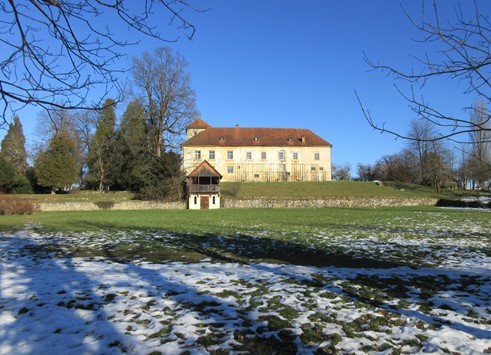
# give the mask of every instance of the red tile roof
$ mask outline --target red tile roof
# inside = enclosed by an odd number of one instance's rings
[[[195,120],[186,127],[186,129],[206,129],[210,127],[212,127],[200,118],[198,118]]]
[[[284,128],[244,128],[240,127],[230,128],[216,128],[210,127],[191,138],[182,144],[182,146],[215,146],[219,145],[224,146],[295,146],[297,147],[308,146],[331,146],[331,144],[315,134],[310,130],[306,129]]]

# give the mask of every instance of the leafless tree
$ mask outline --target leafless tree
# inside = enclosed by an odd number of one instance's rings
[[[479,98],[488,105],[491,99],[491,23],[487,14],[480,12],[477,2],[474,3],[474,10],[472,15],[467,14],[458,6],[455,10],[455,20],[452,22],[441,19],[436,2],[433,1],[429,18],[423,10],[422,21],[416,21],[408,14],[409,19],[422,35],[422,43],[444,49],[436,53],[427,53],[421,58],[416,58],[416,63],[424,68],[420,71],[410,70],[406,71],[395,67],[381,64],[365,57],[370,67],[376,70],[380,70],[395,79],[402,79],[411,83],[411,89],[408,93],[398,88],[399,93],[408,101],[409,105],[419,119],[426,121],[436,129],[437,135],[428,138],[433,141],[445,139],[468,143],[469,134],[491,131],[489,112],[483,113],[483,120],[476,122],[472,121],[467,113],[460,117],[448,114],[433,105],[423,96],[418,95],[416,88],[421,88],[430,81],[440,78],[452,79],[466,84],[465,93]],[[413,140],[420,138],[411,137],[404,133],[390,128],[390,123],[381,123],[376,120],[362,102],[360,95],[356,94],[366,120],[374,129],[392,134],[397,137]],[[473,108],[469,106],[464,108],[467,112]],[[423,1],[423,9],[428,8]]]
[[[333,165],[332,168],[332,175],[335,180],[350,180],[351,167],[349,163],[346,163],[342,165]]]
[[[471,151],[469,157],[468,157],[471,173],[473,180],[477,181],[480,187],[483,188],[485,181],[489,179],[491,175],[491,123],[489,120],[489,114],[484,102],[478,100],[473,107],[470,119],[475,125],[486,127],[489,130],[483,130],[471,132],[469,138],[471,145]]]
[[[0,41],[2,49],[0,56],[0,127],[7,123],[6,115],[16,111],[27,105],[36,105],[48,109],[87,109],[100,108],[107,93],[115,88],[121,95],[124,84],[120,83],[118,75],[126,69],[118,65],[118,61],[125,55],[124,48],[139,41],[128,42],[128,32],[164,41],[175,41],[179,38],[161,33],[158,25],[166,21],[179,32],[192,39],[196,29],[186,18],[186,11],[196,11],[188,0],[153,0],[141,1],[119,0],[8,0],[0,2]],[[96,88],[102,91],[100,101],[89,102],[89,93]]]
[[[365,164],[359,163],[357,167],[358,178],[362,181],[372,181],[377,180],[381,178],[381,176],[379,176],[378,171],[375,166],[369,164]]]
[[[197,115],[195,104],[195,93],[191,86],[190,77],[186,70],[188,64],[184,57],[177,53],[173,53],[168,47],[159,47],[152,53],[144,52],[141,57],[134,58],[133,78],[136,86],[141,92],[147,116],[147,122],[151,147],[156,156],[160,157],[164,151],[179,148],[180,139],[186,127]]]

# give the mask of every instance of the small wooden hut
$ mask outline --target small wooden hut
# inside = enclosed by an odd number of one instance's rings
[[[216,209],[220,208],[220,188],[219,184],[222,176],[214,167],[205,160],[197,166],[187,177],[188,197],[188,209]]]

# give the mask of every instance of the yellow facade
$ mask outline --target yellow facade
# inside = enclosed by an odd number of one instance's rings
[[[219,172],[223,175],[223,181],[331,181],[331,146],[311,147],[264,147],[260,146],[244,147],[230,147],[218,146],[203,146],[183,147],[183,163],[186,173],[190,172],[205,159]]]
[[[331,144],[319,137],[309,130],[304,129],[274,128],[215,128],[209,125],[201,119],[197,119],[187,127],[187,140],[182,144],[184,169],[187,175],[205,160],[209,163],[223,176],[222,181],[234,181],[238,182],[255,181],[331,181]]]

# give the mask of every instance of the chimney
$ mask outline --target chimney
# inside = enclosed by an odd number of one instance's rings
[[[236,128],[240,126],[239,125],[238,122],[235,126]]]

